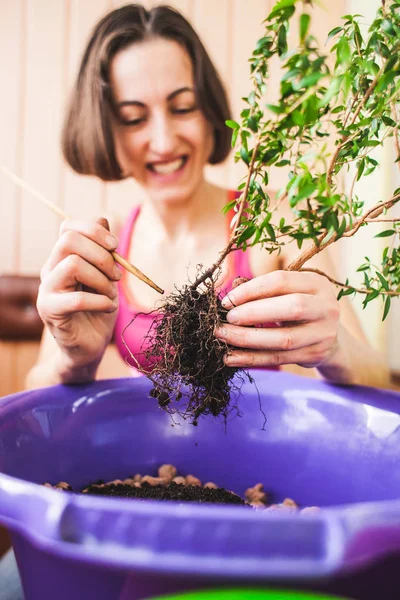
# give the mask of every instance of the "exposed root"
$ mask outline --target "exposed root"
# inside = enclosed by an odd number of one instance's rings
[[[214,277],[208,277],[199,287],[197,283],[185,285],[182,289],[177,289],[166,298],[161,308],[156,314],[151,328],[146,337],[144,354],[147,363],[152,365],[151,373],[146,373],[155,386],[149,394],[157,400],[159,405],[172,415],[176,413],[196,425],[201,415],[223,416],[225,421],[230,413],[238,414],[237,397],[245,377],[251,379],[246,370],[225,366],[224,357],[229,351],[228,344],[214,336],[215,329],[225,320],[227,311],[222,307],[216,287]]]

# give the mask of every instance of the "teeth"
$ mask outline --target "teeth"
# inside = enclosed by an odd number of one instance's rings
[[[161,174],[170,174],[178,170],[183,165],[184,159],[185,158],[180,158],[175,160],[168,163],[160,164],[153,164],[151,167],[154,172]]]

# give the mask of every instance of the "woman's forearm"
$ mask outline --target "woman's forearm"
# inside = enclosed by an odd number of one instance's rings
[[[34,389],[59,384],[73,384],[86,383],[92,381],[96,378],[97,369],[100,361],[85,365],[76,366],[58,349],[51,359],[45,362],[39,363],[30,370],[26,378],[25,385],[27,389]]]
[[[382,354],[364,342],[356,338],[352,335],[342,326],[339,331],[337,350],[331,359],[317,369],[321,377],[333,383],[345,385],[363,385],[384,388],[389,388],[391,384],[389,367]]]

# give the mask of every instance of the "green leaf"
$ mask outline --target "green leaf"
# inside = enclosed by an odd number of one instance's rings
[[[337,239],[340,239],[344,233],[346,229],[347,225],[347,222],[345,218],[343,218],[337,231]]]
[[[250,162],[248,151],[243,147],[241,147],[240,150],[240,156],[247,166],[249,166]]]
[[[256,102],[256,98],[254,90],[253,92],[252,90],[247,98],[248,103],[252,106],[254,107]]]
[[[235,121],[231,120],[226,120],[225,123],[228,127],[232,129],[236,129],[239,128],[239,124]]]
[[[368,303],[378,297],[380,293],[379,290],[373,290],[373,291],[367,294],[363,303],[364,309]]]
[[[298,191],[297,195],[296,195],[290,200],[290,204],[292,207],[296,205],[297,205],[297,203],[306,198],[308,198],[314,193],[318,186],[314,183],[310,183],[308,184],[307,184]]]
[[[380,238],[389,237],[395,234],[396,232],[396,231],[392,229],[390,230],[386,230],[379,233],[374,236],[376,238]]]
[[[232,148],[234,148],[236,144],[237,138],[240,130],[238,128],[234,130],[232,134],[231,145]]]
[[[380,281],[385,291],[389,291],[389,286],[386,280],[380,272],[376,272],[376,274]]]
[[[385,320],[389,312],[391,303],[391,300],[390,296],[387,296],[385,300],[384,309],[382,320],[383,321]]]
[[[300,39],[301,43],[303,43],[307,35],[310,23],[310,15],[306,13],[303,13],[300,17]]]
[[[280,106],[270,104],[266,104],[266,108],[267,108],[272,112],[275,114],[279,115],[283,113],[283,111]]]
[[[385,125],[391,127],[396,127],[396,124],[394,120],[389,117],[385,115],[382,115],[382,120]]]
[[[396,36],[396,32],[393,26],[392,22],[387,19],[384,19],[381,24],[382,28],[387,34],[392,36]]]
[[[330,31],[328,35],[327,41],[342,31],[344,29],[341,27],[336,27]]]
[[[248,126],[252,131],[256,133],[258,130],[258,120],[253,116],[252,116],[248,118],[247,123]]]
[[[347,38],[344,34],[338,43],[337,52],[337,62],[341,64],[342,66],[346,67],[349,63],[351,59],[351,49]]]
[[[238,244],[241,244],[246,241],[250,239],[254,234],[256,230],[256,229],[255,225],[251,224],[240,234],[238,241]]]
[[[329,104],[329,103],[334,97],[338,95],[340,89],[340,85],[342,80],[342,77],[335,77],[331,82],[326,92],[323,97],[319,100],[318,105],[320,108],[325,106]]]
[[[354,293],[355,293],[355,291],[354,289],[350,287],[351,288],[342,288],[339,293],[337,298],[338,302],[342,297],[350,295]]]
[[[267,20],[269,20],[282,10],[289,7],[294,6],[297,0],[281,0],[277,2],[277,3],[273,8],[271,13],[270,14],[267,18]]]
[[[265,225],[265,229],[267,230],[268,235],[273,242],[277,241],[276,240],[275,232],[274,229],[270,223],[268,223]]]
[[[357,174],[357,181],[360,179],[363,173],[365,166],[365,159],[361,159],[358,165]]]
[[[305,123],[305,115],[299,110],[295,111],[291,114],[292,121],[295,123],[296,126],[303,127]]]
[[[286,53],[287,49],[288,49],[287,42],[287,32],[285,24],[282,24],[279,30],[278,34],[277,45],[278,51],[278,55],[281,56]]]
[[[222,210],[223,214],[227,214],[230,210],[232,210],[235,205],[236,205],[237,201],[236,199],[234,200],[233,200],[224,206]]]

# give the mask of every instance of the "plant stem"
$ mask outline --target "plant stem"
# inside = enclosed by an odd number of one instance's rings
[[[357,288],[353,286],[346,284],[340,282],[329,276],[321,270],[312,268],[301,268],[300,271],[303,272],[311,272],[316,273],[328,279],[332,284],[336,285],[345,289],[351,289],[358,293],[364,294],[366,295],[373,292],[378,291],[374,289],[369,289],[365,290],[361,288]],[[390,296],[400,296],[400,291],[393,291],[381,290],[379,293],[383,295]]]
[[[397,194],[388,200],[382,203],[376,205],[370,209],[362,216],[347,227],[342,237],[352,237],[371,215],[375,221],[375,216],[378,217],[386,208],[390,208],[400,200],[400,194]],[[293,271],[299,271],[305,263],[328,246],[335,242],[337,239],[337,234],[335,234],[324,244],[321,243],[326,234],[325,232],[318,240],[318,245],[314,243],[288,266],[286,270]]]
[[[365,105],[368,99],[372,93],[378,83],[380,78],[383,73],[386,66],[386,62],[385,62],[374,79],[371,83],[368,89],[356,109],[350,124],[350,126],[354,124],[360,112]],[[348,142],[350,136],[343,136],[341,142],[338,146],[332,158],[328,169],[327,176],[327,182],[330,186],[332,182],[332,176],[335,165],[340,151],[344,143]]]
[[[398,167],[400,170],[400,143],[399,134],[398,119],[398,115],[395,102],[393,101],[391,104],[393,118],[396,124],[393,131],[394,135],[394,139],[396,152],[396,158]]]
[[[218,269],[228,254],[232,251],[234,243],[236,239],[238,230],[240,226],[243,213],[246,204],[251,178],[253,174],[257,151],[260,144],[260,136],[258,136],[255,142],[247,176],[246,183],[243,193],[240,199],[239,209],[237,214],[237,218],[234,229],[231,235],[228,243],[224,250],[220,254],[218,260],[198,278],[196,280],[191,287],[195,289],[207,279],[212,276],[214,272]]]

